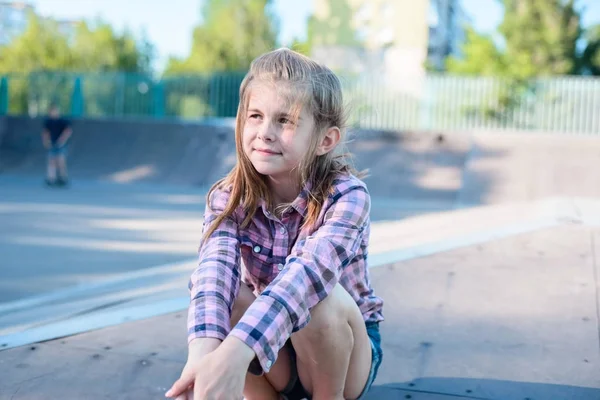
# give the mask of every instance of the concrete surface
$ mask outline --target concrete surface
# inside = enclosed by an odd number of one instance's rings
[[[600,136],[556,135],[550,134],[516,133],[490,134],[481,133],[473,135],[472,146],[463,173],[460,193],[457,200],[459,204],[494,204],[519,201],[537,200],[555,196],[600,198],[600,174],[595,166],[600,164]]]
[[[206,187],[227,173],[235,163],[235,147],[232,121],[189,123],[142,121],[75,120],[74,132],[69,149],[69,161],[71,176],[75,179],[125,183],[180,184]],[[470,145],[470,137],[459,135],[438,143],[434,134],[395,133],[374,131],[351,132],[348,138],[348,147],[354,155],[354,161],[358,170],[369,169],[370,177],[366,180],[373,195],[378,197],[451,204],[457,199],[461,175]],[[0,174],[24,176],[43,176],[45,168],[45,153],[40,141],[41,119],[7,117],[4,139],[0,144]]]
[[[534,133],[508,132],[496,133],[475,131],[462,133],[350,131],[347,146],[354,156],[354,163],[359,170],[369,169],[370,175],[366,180],[373,196],[411,201],[445,203],[447,209],[457,204],[464,206],[544,199],[549,196],[600,197],[600,175],[590,167],[600,162],[600,137]],[[201,122],[148,121],[140,120],[119,121],[86,119],[74,121],[74,135],[70,145],[69,156],[72,177],[77,179],[126,183],[178,184],[206,187],[228,172],[235,162],[234,121],[230,119]],[[39,176],[44,172],[45,154],[40,142],[41,120],[18,117],[5,117],[0,126],[0,175]]]
[[[600,228],[577,225],[563,225],[382,266],[371,271],[373,287],[386,300],[385,321],[382,325],[384,360],[370,399],[397,399],[404,398],[438,400],[455,398],[517,400],[529,399],[592,400],[600,398],[597,298],[598,280],[598,255],[600,251]],[[0,399],[159,398],[178,375],[185,361],[185,312],[181,311],[34,345],[0,351],[0,365],[4,375],[0,383]]]
[[[178,122],[159,122],[151,120],[130,121],[94,120],[73,120],[73,136],[69,143],[69,163],[71,176],[76,179],[124,182],[181,184],[202,186],[214,181],[228,170],[234,161],[225,161],[231,153],[229,137],[232,129],[228,122],[205,124]],[[45,169],[45,153],[41,141],[42,120],[22,117],[6,117],[3,139],[0,143],[0,173],[30,176],[43,176]]]
[[[600,399],[599,349],[598,255],[600,251],[600,174],[592,168],[600,157],[600,138],[592,137],[475,133],[439,137],[430,133],[357,132],[350,146],[359,169],[370,168],[371,176],[366,179],[373,197],[371,262],[373,285],[386,302],[386,321],[382,326],[386,356],[371,398],[450,399]],[[194,263],[206,187],[224,174],[235,163],[231,123],[187,124],[134,121],[76,121],[70,159],[73,186],[66,190],[50,190],[41,184],[45,161],[39,138],[40,120],[8,117],[0,121],[0,399],[74,398],[152,398],[160,395],[180,371],[185,355],[185,322],[181,312],[187,305],[186,283]]]
[[[43,287],[46,291],[33,296],[26,296],[0,304],[0,341],[4,348],[10,348],[120,323],[124,321],[144,318],[186,308],[188,301],[186,285],[192,270],[196,267],[196,259],[191,257],[182,261],[154,267],[143,267],[144,258],[131,256],[138,268],[126,270],[127,264],[119,264],[125,272],[100,275],[94,272],[92,263],[82,264],[74,274],[70,269],[77,269],[77,265],[70,265],[69,260],[59,255],[50,261],[55,265],[55,275],[65,281],[75,277],[81,280],[79,284],[53,288],[51,284],[59,280],[50,281],[43,275],[31,277],[27,270],[21,271],[24,280]],[[577,223],[592,226],[600,225],[600,202],[586,201],[568,201],[558,199],[546,202],[491,206],[411,216],[399,221],[381,221],[373,223],[369,261],[369,267],[374,268],[394,262],[421,257],[459,247],[475,245],[500,238],[534,231],[567,223]],[[4,278],[7,288],[18,284],[21,280],[11,280],[9,276]],[[162,224],[169,226],[169,221],[158,221]],[[9,268],[3,274],[11,273]],[[11,243],[5,246],[10,250]]]
[[[2,175],[0,179],[0,267],[0,303],[11,301],[85,283],[92,283],[111,278],[119,274],[195,258],[201,232],[206,190],[197,187],[156,184],[118,184],[110,182],[74,180],[70,189],[46,188],[38,178]],[[373,199],[374,210],[372,214],[373,221],[394,220],[425,212],[437,211],[448,207],[443,203],[418,203],[380,199]]]

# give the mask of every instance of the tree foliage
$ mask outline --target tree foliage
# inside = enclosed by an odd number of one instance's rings
[[[252,60],[261,54],[274,49],[277,43],[278,23],[273,13],[271,0],[206,0],[202,8],[202,21],[194,30],[190,55],[184,59],[170,58],[164,73],[165,86],[169,87],[166,103],[167,113],[194,118],[205,116],[235,116],[237,109],[237,90]],[[224,91],[236,94],[235,98],[221,95]]]
[[[463,75],[494,76],[503,75],[507,68],[507,63],[505,55],[498,48],[491,36],[477,33],[471,26],[466,29],[466,37],[462,58],[450,57],[446,63],[448,71]]]
[[[154,51],[153,47],[144,37],[138,42],[128,30],[121,34],[117,34],[110,25],[98,20],[95,24],[81,23],[77,28],[71,46],[75,59],[76,69],[83,71],[107,71],[138,72],[143,73],[150,72]]]
[[[6,45],[0,48],[0,73],[27,73],[35,71],[55,70],[80,72],[103,71],[149,72],[153,54],[153,47],[145,40],[137,41],[130,32],[116,33],[111,26],[99,20],[93,23],[82,22],[74,28],[72,35],[61,31],[60,27],[56,21],[42,18],[32,13],[28,17],[28,24],[24,32]]]
[[[587,30],[585,37],[587,44],[583,53],[583,55],[580,61],[580,68],[583,73],[600,76],[600,23]]]
[[[76,75],[87,72],[104,72],[112,75],[91,74],[85,75],[85,89],[95,94],[85,106],[88,113],[123,112],[128,104],[124,100],[117,104],[114,99],[135,96],[130,93],[124,93],[126,83],[114,77],[121,72],[134,72],[140,74],[139,79],[144,79],[151,71],[151,64],[154,51],[153,46],[145,39],[138,41],[130,32],[116,33],[110,25],[98,20],[91,23],[81,22],[69,31],[62,29],[56,21],[29,13],[27,26],[24,32],[0,48],[0,75],[9,75],[8,85],[9,113],[43,113],[50,102],[57,102],[65,112],[80,110],[83,105],[73,100],[74,97],[82,98],[82,84],[76,80]]]
[[[469,28],[466,41],[463,47],[463,57],[450,57],[447,61],[448,72],[470,75],[486,75],[505,76],[520,80],[525,80],[533,77],[575,74],[581,74],[587,71],[596,71],[600,66],[598,58],[598,40],[586,40],[586,33],[581,24],[581,10],[574,0],[503,0],[504,16],[498,32],[501,36],[501,46],[494,42],[490,36],[480,34]],[[582,51],[578,45],[583,39],[585,45]]]
[[[254,58],[263,53],[273,49],[276,45],[278,28],[276,19],[271,8],[272,0],[207,0],[202,9],[202,23],[196,27],[193,33],[193,43],[189,57],[183,60],[171,58],[165,71],[167,75],[217,71],[235,71],[246,70]]]

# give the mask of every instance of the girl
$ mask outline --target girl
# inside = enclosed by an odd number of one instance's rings
[[[367,251],[370,229],[370,197],[364,183],[357,178],[345,158],[336,151],[342,140],[345,122],[340,81],[329,69],[291,50],[280,49],[257,57],[242,83],[235,131],[237,164],[227,177],[216,183],[208,193],[203,236],[199,251],[199,265],[190,279],[191,301],[188,320],[189,346],[188,360],[179,379],[165,395],[179,399],[240,399],[243,395],[248,399],[361,399],[373,383],[382,359],[378,322],[382,321],[382,300],[374,295],[370,285],[367,264]]]

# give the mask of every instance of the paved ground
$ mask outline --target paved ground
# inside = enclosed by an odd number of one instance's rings
[[[0,255],[0,303],[16,300],[80,284],[88,284],[111,278],[118,274],[135,271],[194,258],[201,230],[205,201],[203,189],[194,187],[138,184],[118,184],[110,182],[75,180],[70,189],[52,189],[45,187],[38,178],[0,175]],[[411,215],[450,208],[449,203],[393,201],[375,198],[373,216],[374,221],[401,219]]]
[[[374,288],[386,301],[386,320],[382,325],[384,360],[376,386],[368,398],[373,399],[512,399],[592,400],[600,398],[600,360],[598,337],[598,256],[600,252],[600,226],[562,224],[482,243],[375,267],[371,272]],[[161,398],[164,391],[177,376],[185,361],[185,312],[181,311],[38,344],[0,351],[0,365],[4,375],[0,383],[0,399],[101,399],[136,399]]]
[[[412,398],[417,399],[600,399],[599,348],[598,255],[600,251],[600,176],[593,168],[600,156],[600,141],[596,138],[481,134],[446,137],[440,142],[435,135],[365,132],[351,145],[359,168],[370,168],[373,176],[367,179],[373,195],[373,226],[370,262],[374,286],[386,301],[386,321],[383,327],[385,359],[372,399]],[[131,125],[116,128],[94,120],[75,136],[72,148],[74,186],[67,190],[48,190],[35,175],[44,168],[36,121],[22,120],[0,143],[0,330],[0,399],[157,398],[180,371],[185,355],[185,324],[182,312],[187,305],[186,282],[194,265],[206,187],[235,161],[227,126],[203,130],[194,125],[162,126],[150,124],[132,134]]]
[[[0,303],[75,285],[109,278],[115,274],[183,260],[194,256],[201,227],[204,204],[203,192],[193,188],[136,186],[96,182],[75,181],[70,189],[50,189],[45,187],[39,179],[1,176],[0,213],[0,251],[2,255],[0,273]]]

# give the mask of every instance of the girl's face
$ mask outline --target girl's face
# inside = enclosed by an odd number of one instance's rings
[[[290,173],[294,171],[293,177],[297,177],[297,167],[311,147],[311,141],[315,126],[313,117],[304,106],[297,117],[290,115],[290,108],[286,99],[278,94],[275,85],[257,83],[253,86],[250,96],[242,138],[244,152],[259,173],[277,180],[290,178]]]

